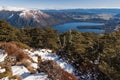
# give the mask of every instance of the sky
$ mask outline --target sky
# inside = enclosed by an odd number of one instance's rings
[[[120,0],[0,0],[0,6],[7,6],[16,7],[23,8],[27,8],[32,9],[30,8],[45,9],[69,9],[73,8],[71,9],[78,8],[120,8]]]

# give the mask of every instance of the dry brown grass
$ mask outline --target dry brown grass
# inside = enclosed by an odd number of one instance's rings
[[[28,61],[28,59],[24,59],[21,61],[21,65],[24,65],[28,70],[29,71],[33,74],[37,72],[38,71],[31,66],[31,62]]]
[[[6,43],[7,44],[13,44],[22,49],[31,49],[29,46],[20,42],[17,42],[14,41],[10,42],[0,42],[0,45],[2,45]]]
[[[22,60],[21,61],[21,65],[24,65],[25,67],[30,66],[31,62],[30,63],[28,59],[24,59]]]
[[[18,75],[13,75],[15,76],[9,77],[9,80],[22,80],[22,77]]]
[[[37,70],[30,66],[25,67],[30,71],[31,74],[33,74],[37,73]]]
[[[11,43],[8,43],[4,42],[6,43],[1,43],[0,46],[1,49],[6,50],[4,51],[8,53],[8,55],[12,55],[19,49],[16,45]]]
[[[2,73],[0,73],[0,79],[6,77],[11,77],[12,75],[12,71],[10,66],[5,66],[7,67],[4,67],[6,71]]]
[[[20,47],[19,47],[17,42],[3,42],[5,43],[0,43],[0,48],[4,50],[5,50],[6,54],[7,52],[9,56],[15,56],[17,61],[20,61],[25,58],[29,58],[27,54],[24,52],[23,51]]]
[[[13,65],[24,65],[31,73],[35,73],[38,71],[32,67],[31,64],[32,63],[35,61],[27,55],[29,54],[27,53],[22,50],[24,48],[21,48],[21,44],[14,42],[3,42],[5,43],[0,43],[0,49],[5,50],[5,54],[6,53],[9,55],[5,58],[4,62],[0,63],[0,65],[1,67],[6,69],[6,71],[2,73],[0,73],[0,79],[7,76],[12,79],[22,80],[23,79],[19,76],[12,76],[12,74],[11,67],[7,67]],[[39,55],[38,57],[38,61],[40,62],[41,61],[41,57]],[[13,64],[14,63],[16,64]]]
[[[38,64],[42,62],[41,56],[38,56]]]
[[[18,50],[15,54],[17,61],[20,61],[24,59],[30,59],[28,55],[26,55],[28,54],[22,51],[23,50]]]
[[[38,64],[42,62],[41,56],[40,56],[37,54],[34,56],[38,57]]]
[[[51,78],[53,80],[78,80],[75,76],[67,72],[62,69],[61,68],[59,65],[56,65],[58,64],[53,61],[49,60],[47,61],[41,62],[39,65],[40,68],[37,70],[40,72],[46,72],[44,73],[48,74],[49,78]]]

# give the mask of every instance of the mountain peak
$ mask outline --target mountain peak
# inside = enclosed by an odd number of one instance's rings
[[[25,18],[31,20],[29,19],[34,19],[35,21],[40,22],[39,19],[45,18],[49,18],[50,16],[43,12],[39,10],[26,10],[22,11],[19,15],[20,17]]]

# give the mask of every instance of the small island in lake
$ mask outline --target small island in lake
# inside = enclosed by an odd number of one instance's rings
[[[85,25],[81,26],[81,25],[76,27],[79,29],[97,29],[104,30],[105,29],[105,25],[87,25],[83,26]]]

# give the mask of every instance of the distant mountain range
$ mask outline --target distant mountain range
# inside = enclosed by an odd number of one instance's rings
[[[51,25],[51,24],[47,22],[49,21],[54,22],[54,20],[50,17],[52,16],[47,15],[47,14],[42,12],[39,10],[10,10],[12,9],[8,10],[4,9],[0,11],[0,19],[4,19],[11,23],[13,25],[19,27],[27,27],[31,26],[35,27],[33,26],[39,27],[39,26],[43,27],[44,26]]]
[[[48,14],[39,10],[40,9],[26,9],[22,8],[10,7],[0,7],[0,20],[4,19],[8,21],[8,22],[14,26],[19,27],[17,28],[26,27],[44,27],[51,26],[62,23],[66,22],[73,21],[73,20],[66,16],[68,15],[64,14],[53,14],[55,13],[51,14]]]
[[[0,20],[4,19],[8,21],[8,22],[14,26],[19,27],[17,28],[26,27],[44,27],[51,26],[59,24],[68,22],[81,21],[92,21],[105,22],[109,20],[114,18],[114,16],[119,15],[120,11],[119,9],[71,9],[55,10],[45,10],[33,9],[33,10],[21,8],[9,7],[0,7]]]
[[[100,8],[96,9],[98,8],[95,9],[66,9],[54,10],[55,9],[42,10],[45,12],[74,12],[87,13],[97,13],[98,14],[105,13],[109,14],[107,13],[116,14],[120,13],[120,9],[114,9]]]

